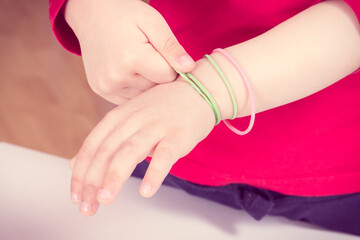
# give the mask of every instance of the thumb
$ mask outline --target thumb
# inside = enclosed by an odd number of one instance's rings
[[[192,71],[195,67],[195,62],[180,44],[171,30],[164,18],[155,9],[155,14],[145,20],[142,25],[142,30],[152,45],[155,49],[168,63],[172,67],[177,70],[181,72],[188,72]]]

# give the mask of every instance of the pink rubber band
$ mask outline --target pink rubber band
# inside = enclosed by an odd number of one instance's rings
[[[237,129],[226,120],[224,120],[224,122],[229,129],[235,133],[239,135],[244,135],[248,133],[249,133],[253,126],[255,121],[255,100],[253,92],[249,81],[245,73],[244,73],[239,65],[234,58],[223,49],[219,48],[213,50],[213,53],[218,52],[224,55],[233,65],[238,71],[241,76],[248,91],[251,101],[251,115],[250,122],[248,127],[245,131],[241,131]]]

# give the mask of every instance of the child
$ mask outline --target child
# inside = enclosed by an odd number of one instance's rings
[[[73,172],[71,186],[72,198],[84,215],[94,215],[100,204],[112,203],[131,174],[144,178],[139,192],[146,197],[152,196],[163,183],[181,188],[190,193],[246,211],[257,220],[267,215],[280,215],[295,220],[305,221],[334,230],[360,235],[360,144],[357,138],[360,128],[360,84],[356,70],[360,67],[360,27],[356,16],[360,17],[360,3],[356,0],[323,0],[267,1],[231,0],[226,1],[154,0],[149,3],[162,14],[182,46],[176,41],[162,19],[154,9],[139,0],[100,1],[69,0],[66,6],[64,1],[50,1],[50,16],[55,34],[63,45],[72,52],[80,53],[80,46],[89,82],[93,89],[105,98],[118,104],[93,130],[72,162]],[[210,63],[201,57],[218,47],[224,47],[236,60],[248,76],[255,94],[256,122],[251,132],[244,136],[235,135],[222,123],[214,127],[216,119],[210,107],[188,82],[174,73],[173,68],[183,72],[191,71],[213,96],[220,110],[221,120],[230,119],[234,111],[231,99],[223,82]],[[235,67],[220,53],[210,54],[226,75],[234,91],[239,111],[232,123],[242,129],[251,111],[247,90]],[[150,164],[142,160],[148,156],[153,157]],[[197,61],[195,66],[184,49]],[[61,7],[65,14],[60,13]]]

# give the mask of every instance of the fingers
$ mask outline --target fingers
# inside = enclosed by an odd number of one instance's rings
[[[115,155],[107,171],[106,175],[103,180],[102,187],[97,196],[97,200],[102,204],[111,204],[115,199],[130,176],[135,168],[137,164],[145,159],[148,153],[153,147],[160,140],[161,136],[158,131],[154,131],[151,129],[143,130],[135,134],[124,142]]]
[[[72,196],[80,196],[80,204],[79,209],[82,214],[90,216],[95,214],[99,205],[97,199],[97,195],[101,192],[100,199],[102,204],[108,204],[113,201],[127,179],[131,174],[137,163],[144,159],[155,144],[152,137],[161,131],[154,131],[153,126],[150,131],[156,134],[150,135],[149,131],[142,131],[138,134],[134,134],[140,127],[135,123],[139,121],[134,117],[119,125],[119,127],[108,134],[104,140],[99,139],[100,144],[96,148],[96,152],[92,158],[77,157],[71,182],[71,188]],[[91,135],[88,140],[90,142],[95,140],[102,134],[97,132]],[[105,188],[99,192],[104,178]]]
[[[82,184],[86,175],[87,169],[89,168],[91,161],[97,150],[102,143],[106,138],[112,131],[117,122],[121,123],[123,119],[121,119],[122,115],[118,113],[119,110],[115,109],[106,115],[103,120],[98,123],[97,125],[85,140],[78,153],[74,161],[73,172],[71,182],[71,195],[72,201],[76,204],[80,204],[81,196]]]
[[[173,135],[174,136],[167,137],[161,140],[157,146],[154,152],[152,159],[142,182],[140,189],[140,194],[145,197],[151,197],[157,192],[165,178],[169,172],[174,163],[182,156],[182,152],[178,150],[180,145],[179,143],[179,139]]]
[[[98,208],[99,204],[107,205],[112,203],[116,198],[138,163],[144,160],[149,153],[155,148],[153,157],[143,181],[140,192],[142,196],[147,197],[154,195],[161,185],[173,165],[183,153],[179,149],[179,138],[173,135],[165,137],[162,131],[153,126],[144,128],[140,131],[133,133],[126,133],[130,127],[124,123],[123,128],[118,128],[112,132],[103,140],[95,154],[92,161],[86,160],[77,156],[74,161],[76,161],[76,167],[81,166],[87,169],[85,175],[81,176],[84,172],[79,170],[75,173],[76,169],[75,167],[72,182],[72,195],[82,196],[79,200],[81,203],[79,207],[81,214],[89,216],[94,215]],[[127,123],[134,123],[134,121],[127,121]]]
[[[85,215],[93,215],[96,213],[99,203],[104,204],[111,204],[116,198],[118,194],[138,163],[142,161],[146,158],[147,154],[159,140],[161,135],[159,131],[154,131],[153,127],[142,130],[127,138],[127,134],[128,128],[125,127],[111,133],[103,142],[96,153],[88,170],[82,187],[80,211]]]
[[[146,42],[144,49],[143,49],[141,58],[138,59],[137,65],[140,66],[137,70],[138,73],[148,79],[155,83],[164,83],[173,81],[177,78],[177,73],[173,69],[164,59],[152,46],[152,45]]]
[[[144,20],[140,25],[143,31],[146,35],[149,41],[153,46],[166,60],[172,67],[182,72],[188,72],[192,71],[195,67],[195,61],[191,58],[180,44],[172,32],[170,28],[163,17],[157,11],[153,11],[151,17],[147,18],[143,18]]]

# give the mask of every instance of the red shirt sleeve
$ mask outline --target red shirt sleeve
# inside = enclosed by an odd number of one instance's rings
[[[78,40],[75,34],[71,28],[67,23],[65,20],[62,9],[64,7],[67,0],[49,0],[49,17],[53,32],[55,36],[62,46],[66,49],[71,52],[79,55],[81,54],[80,45]]]

